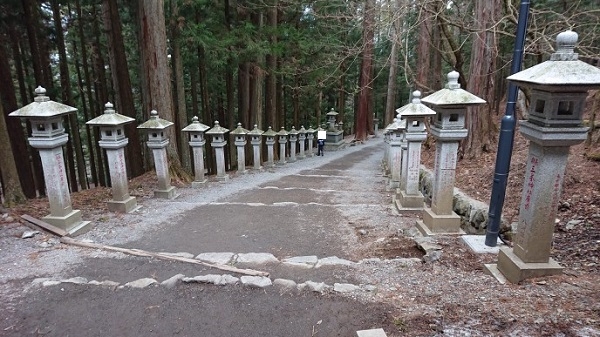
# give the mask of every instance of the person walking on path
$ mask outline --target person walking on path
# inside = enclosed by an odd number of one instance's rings
[[[324,152],[324,146],[325,140],[323,139],[318,139],[317,143],[318,145],[318,149],[317,156],[323,156]]]

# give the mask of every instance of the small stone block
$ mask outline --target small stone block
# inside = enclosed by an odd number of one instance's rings
[[[225,265],[229,264],[232,260],[235,254],[230,252],[212,252],[210,253],[202,253],[196,256],[196,259],[209,263],[216,264]]]
[[[417,220],[416,225],[416,227],[423,236],[447,235],[463,235],[466,233],[461,229],[460,228],[458,232],[448,232],[450,233],[442,232],[434,232],[429,229],[422,220]]]
[[[484,264],[484,268],[483,270],[484,274],[493,276],[501,285],[506,284],[507,281],[503,274],[498,270],[497,265],[498,264]]]
[[[431,208],[426,207],[422,212],[423,222],[431,232],[438,233],[443,233],[447,234],[452,233],[458,234],[458,233],[462,232],[460,227],[461,223],[461,217],[453,212],[450,214],[439,215],[433,212]]]
[[[107,202],[107,204],[109,211],[113,212],[124,213],[129,213],[136,209],[137,205],[137,202],[135,197],[130,196],[130,197],[123,201],[119,201],[111,200]]]
[[[424,203],[424,197],[420,192],[416,195],[407,195],[405,191],[401,191],[396,197],[395,204],[399,212],[400,211],[406,211],[423,210],[425,206]]]
[[[494,254],[498,254],[500,246],[505,246],[500,239],[497,239],[497,245],[494,247],[490,247],[485,245],[485,241],[486,235],[463,235],[461,238],[475,254],[483,254],[487,253]]]
[[[198,181],[194,181],[191,183],[191,187],[194,188],[200,188],[205,186],[206,185],[207,179],[203,179],[205,180]]]
[[[299,257],[295,257],[284,259],[282,262],[287,265],[299,267],[310,268],[314,267],[315,265],[318,261],[318,257],[316,256],[297,256]]]
[[[245,253],[243,254],[238,254],[236,263],[260,264],[269,263],[276,263],[280,261],[273,255],[269,253]]]
[[[154,193],[154,197],[158,198],[169,199],[173,199],[177,196],[175,187],[171,186],[170,187],[164,190],[155,190]]]
[[[506,279],[512,283],[518,283],[523,280],[530,278],[554,275],[558,275],[561,274],[564,268],[560,266],[557,262],[550,258],[547,263],[524,263],[519,257],[514,254],[512,248],[504,247],[500,249],[498,256],[498,261],[497,265],[498,269],[506,278]]]
[[[363,330],[357,331],[357,337],[387,337],[387,336],[383,329],[380,328],[378,329]]]
[[[222,176],[216,176],[216,180],[221,182],[228,181],[230,178],[231,177],[227,174],[226,174]]]

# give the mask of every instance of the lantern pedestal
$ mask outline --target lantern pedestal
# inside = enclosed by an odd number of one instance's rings
[[[451,214],[441,215],[434,213],[431,208],[424,208],[422,214],[423,220],[417,221],[416,225],[419,230],[424,236],[428,236],[444,234],[449,235],[462,235],[466,233],[460,228],[461,222],[461,217],[453,212]]]

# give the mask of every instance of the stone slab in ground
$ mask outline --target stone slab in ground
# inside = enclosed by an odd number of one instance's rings
[[[498,254],[499,248],[505,246],[499,238],[497,241],[497,247],[490,247],[485,245],[485,235],[464,235],[460,237],[474,253],[481,254],[489,253],[492,254]]]

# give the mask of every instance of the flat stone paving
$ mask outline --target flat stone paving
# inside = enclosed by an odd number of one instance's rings
[[[231,265],[270,272],[269,279],[246,278],[232,285],[219,285],[181,281],[196,278],[200,280],[238,280],[240,275],[202,266],[143,258],[129,257],[88,259],[71,269],[68,277],[84,277],[89,283],[74,284],[52,279],[24,299],[22,305],[12,313],[15,328],[5,331],[7,336],[27,335],[34,332],[48,336],[84,335],[89,336],[170,336],[354,336],[358,330],[393,326],[393,319],[387,316],[388,309],[383,305],[367,304],[352,300],[340,293],[376,291],[376,285],[360,285],[355,274],[350,244],[358,239],[345,214],[363,213],[366,220],[370,212],[384,212],[392,201],[374,186],[383,182],[378,164],[383,152],[383,143],[377,139],[362,145],[311,159],[316,166],[247,187],[219,200],[203,202],[201,189],[194,191],[183,191],[181,198],[164,203],[185,204],[186,209],[144,233],[139,239],[120,245],[159,252],[183,253],[193,256],[216,253],[231,253]],[[341,296],[321,296],[320,291],[338,292]],[[146,210],[139,213],[140,218],[147,216],[159,210]],[[227,187],[226,181],[206,188]],[[261,261],[251,261],[261,256],[274,257]],[[269,172],[255,173],[262,178],[268,177]],[[124,284],[140,285],[141,290]]]

